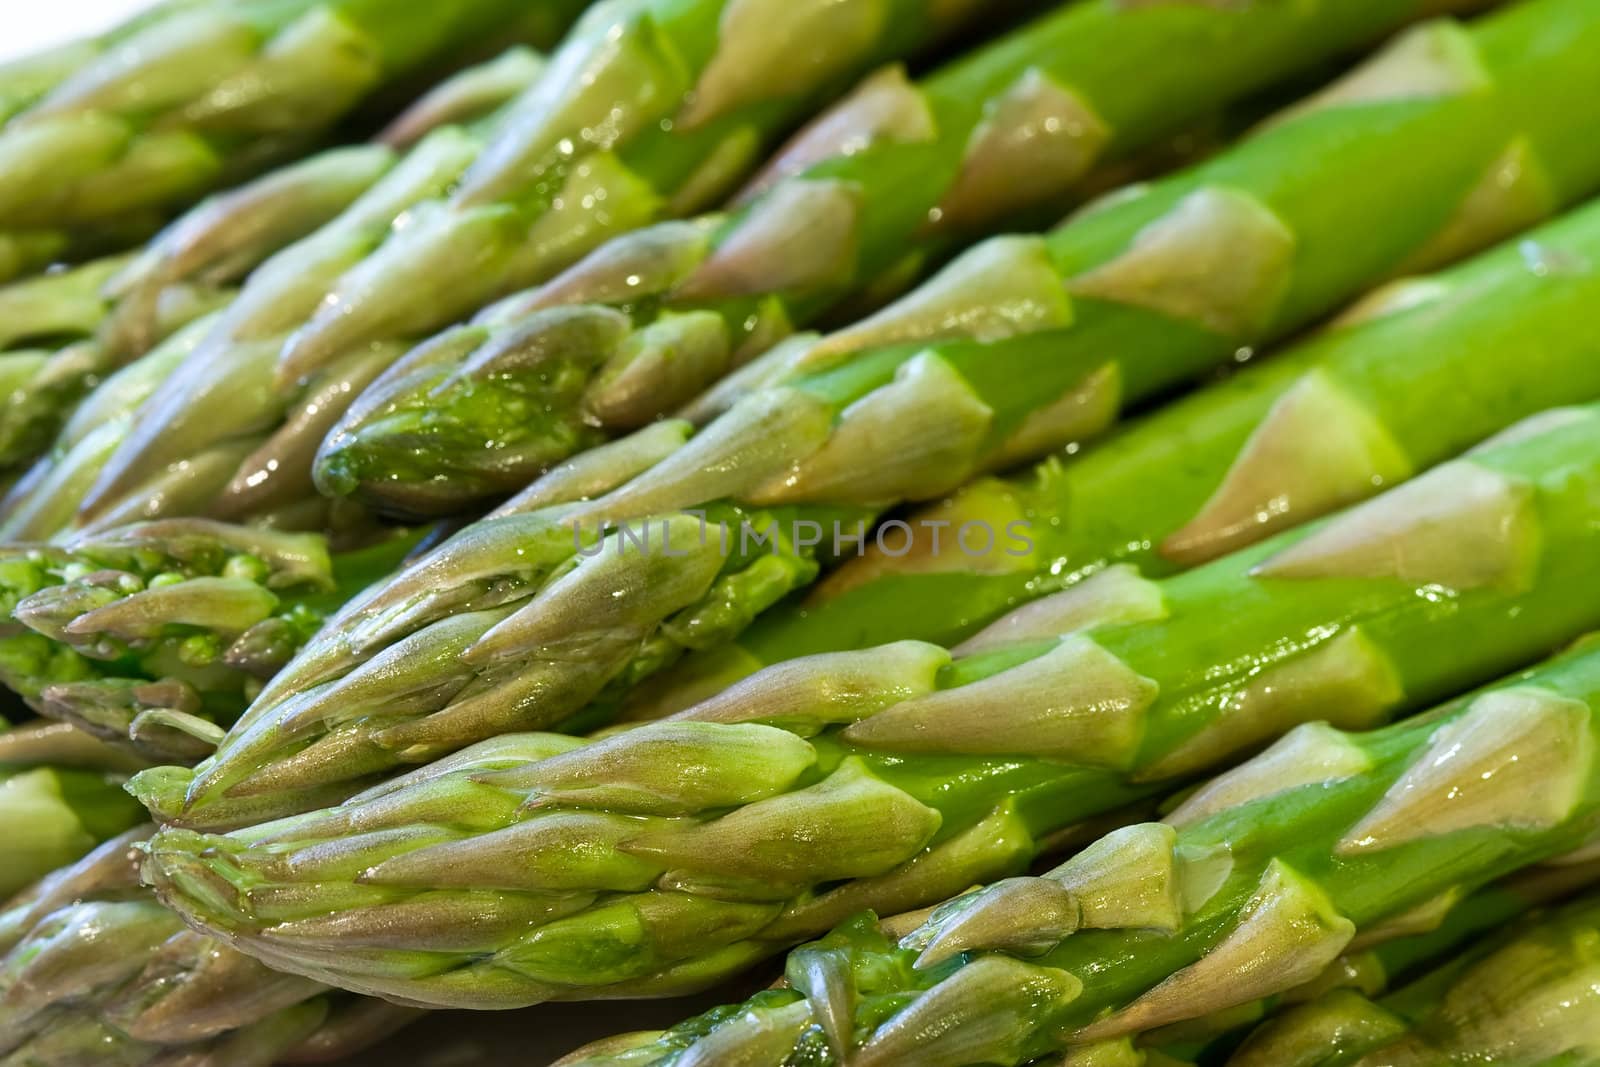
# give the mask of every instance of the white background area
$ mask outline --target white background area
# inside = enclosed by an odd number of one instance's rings
[[[0,0],[0,62],[81,36],[94,34],[114,25],[122,19],[148,5],[148,0]]]

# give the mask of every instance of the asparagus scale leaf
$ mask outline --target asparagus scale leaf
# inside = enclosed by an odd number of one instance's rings
[[[1600,409],[1582,409],[1514,431],[1508,441],[1438,469],[1355,509],[1160,584],[1117,569],[1067,592],[1046,623],[1005,629],[1000,643],[953,662],[944,648],[913,642],[796,660],[770,669],[674,718],[586,741],[555,734],[510,734],[481,743],[328,809],[219,835],[167,827],[154,837],[149,875],[185,918],[273,965],[351,989],[437,1006],[506,1006],[556,998],[661,995],[706,984],[869,906],[885,914],[924,906],[972,884],[1023,870],[1050,835],[1208,772],[1312,719],[1363,729],[1521,665],[1600,624],[1600,604],[1570,594],[1595,580],[1600,562]],[[189,818],[169,770],[141,773],[133,788],[166,817]],[[313,757],[271,768],[273,789],[306,790],[320,768]],[[375,687],[333,704],[348,715]],[[260,803],[247,787],[218,806]]]
[[[904,937],[893,938],[868,916],[790,954],[786,986],[631,1044],[568,1060],[586,1067],[665,1067],[707,1062],[853,1064],[1015,1065],[1048,1055],[1089,1056],[1095,1047],[1300,985],[1385,921],[1582,845],[1595,831],[1600,799],[1595,747],[1600,717],[1600,656],[1592,644],[1432,713],[1363,735],[1307,723],[1254,759],[1204,785],[1166,820],[1114,832],[1043,876],[1008,879],[956,898]],[[1551,958],[1534,952],[1512,973],[1503,1019],[1479,996],[1508,989],[1487,973],[1442,1016],[1475,1027],[1473,1036],[1436,1050],[1553,1050],[1583,1032],[1537,1025],[1561,998],[1526,995]],[[1382,1058],[1369,1064],[1457,1062],[1446,1057]],[[1577,975],[1561,984],[1574,992],[1584,985]],[[1576,1021],[1593,1014],[1587,1007],[1568,1013]]]
[[[509,731],[564,725],[587,705],[594,720],[611,713],[630,689],[684,653],[724,645],[782,597],[814,580],[829,531],[860,529],[892,502],[939,497],[986,468],[1004,466],[1104,428],[1125,401],[1147,395],[1311,318],[1432,243],[1511,142],[1561,157],[1562,200],[1600,177],[1600,147],[1565,126],[1597,93],[1561,98],[1573,107],[1550,108],[1552,82],[1600,79],[1589,58],[1600,39],[1600,10],[1578,0],[1541,0],[1489,18],[1470,31],[1445,21],[1415,31],[1353,80],[1202,167],[1082,216],[1048,238],[1008,237],[979,246],[888,313],[809,348],[800,370],[745,397],[682,445],[671,423],[654,426],[588,462],[590,500],[541,510],[548,491],[539,485],[342,611],[265,690],[176,802],[167,794],[157,803],[161,817],[208,828],[229,825],[228,805],[248,797],[252,817],[302,808],[308,788],[348,788]],[[1393,71],[1421,62],[1449,88],[1395,98]],[[938,333],[951,321],[980,339],[888,344],[907,320]],[[1357,230],[1372,236],[1353,248],[1344,235]]]
[[[899,65],[881,69],[805,129],[755,177],[728,212],[647,228],[613,239],[543,287],[510,298],[471,325],[426,343],[379,378],[329,437],[318,458],[318,486],[404,515],[461,513],[479,501],[515,492],[571,451],[668,415],[732,369],[757,358],[793,331],[891,276],[908,280],[966,239],[1021,223],[1057,219],[1094,178],[1225,104],[1395,28],[1424,4],[1338,0],[1256,6],[1070,3],[914,84]]]
[[[0,1057],[31,1067],[72,1067],[92,1063],[130,1067],[178,1061],[198,1067],[267,1067],[282,1060],[324,1062],[356,1051],[415,1018],[415,1011],[335,993],[299,978],[278,974],[210,939],[187,930],[138,883],[138,845],[153,829],[143,825],[109,841],[80,861],[54,872],[11,901],[0,917]]]
[[[370,549],[332,559],[322,537],[228,526],[204,520],[165,520],[121,528],[103,536],[82,536],[59,545],[23,544],[0,549],[0,573],[13,630],[0,639],[0,678],[41,713],[77,726],[103,740],[126,743],[151,758],[191,762],[209,753],[252,694],[315,632],[328,610],[395,565],[409,541],[394,537]]]
[[[1330,1067],[1461,1063],[1582,1065],[1600,1055],[1599,959],[1595,949],[1600,936],[1600,897],[1591,894],[1552,913],[1515,925],[1406,987],[1375,1002],[1352,990],[1339,991],[1292,1009],[1260,1028],[1230,1060],[1230,1067]]]

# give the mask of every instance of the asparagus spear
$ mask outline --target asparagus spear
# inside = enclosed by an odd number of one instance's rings
[[[376,91],[501,36],[511,23],[520,32],[549,35],[577,13],[578,0],[552,0],[531,6],[511,0],[461,0],[448,4],[418,4],[405,0],[235,0],[229,3],[177,4],[112,34],[104,47],[0,128],[0,242],[15,251],[0,266],[15,273],[61,254],[125,242],[210,191],[299,152]]]
[[[1592,644],[1436,712],[1364,735],[1308,723],[1258,757],[1206,785],[1165,821],[1114,832],[1042,877],[1008,879],[951,901],[897,942],[867,917],[789,955],[787,986],[641,1041],[633,1049],[572,1058],[587,1067],[739,1062],[745,1064],[1018,1064],[1050,1054],[1086,1055],[1097,1045],[1297,986],[1384,921],[1583,844],[1600,814],[1600,781],[1593,755],[1600,708],[1600,654]]]
[[[1600,603],[1574,594],[1600,576],[1600,407],[1570,410],[1344,514],[1159,584],[1122,569],[1061,595],[1043,627],[1009,629],[1004,644],[953,662],[943,648],[911,642],[784,663],[675,718],[588,742],[554,733],[500,736],[325,810],[220,835],[168,827],[154,838],[152,871],[166,900],[193,922],[275,966],[359,991],[441,1006],[507,1006],[566,996],[658,995],[711,981],[864,908],[904,911],[1023,867],[1048,835],[1212,769],[1312,718],[1364,728],[1517,666],[1600,624]],[[370,760],[361,735],[332,730],[324,747],[278,763],[206,806],[183,808],[185,775],[174,767],[140,773],[129,786],[165,821],[254,818],[278,796],[320,789],[328,762]],[[393,664],[358,686],[297,701],[284,733],[315,717],[334,727],[373,708],[394,716],[407,698],[388,687],[405,669]]]
[[[380,362],[393,363],[407,340],[437,330],[515,288],[542,280],[603,240],[664,216],[699,210],[722,196],[756,160],[763,146],[861,72],[914,51],[978,15],[976,4],[915,0],[613,0],[591,9],[481,149],[461,155],[453,172],[391,227],[365,233],[306,275],[295,276],[291,302],[274,301],[257,323],[220,332],[153,398],[133,435],[119,448],[84,504],[90,521],[127,499],[151,496],[150,481],[177,458],[224,446],[242,433],[281,431],[241,470],[215,513],[232,520],[264,494],[255,474],[261,469],[292,468],[277,480],[310,496],[310,460],[331,422],[324,413],[302,426],[293,409],[303,391],[318,399],[297,408],[326,412],[325,391],[300,386],[378,345],[400,345]],[[221,423],[210,415],[223,396],[239,412],[236,424]],[[273,337],[241,360],[240,343]]]
[[[736,642],[688,658],[637,693],[625,715],[645,719],[676,710],[766,665],[799,656],[912,639],[956,646],[1002,614],[1122,562],[1153,578],[1190,567],[1382,490],[1541,409],[1600,397],[1600,354],[1590,323],[1600,300],[1600,202],[1595,202],[1455,268],[1380,288],[1321,334],[1217,384],[1173,402],[1078,456],[1054,456],[1018,476],[980,479],[905,520],[922,543],[908,553],[898,536],[864,546],[798,603],[782,605],[759,618]],[[1009,529],[1021,522],[1032,545],[1025,550],[970,552],[958,538]],[[944,531],[944,548],[931,550],[930,531]]]
[[[277,1062],[325,1062],[356,1051],[408,1022],[416,1012],[377,1002],[334,994],[313,983],[274,972],[212,940],[189,931],[137,884],[137,846],[152,830],[145,825],[112,840],[81,861],[57,871],[11,902],[0,918],[0,1054],[7,1062],[39,1067],[117,1064],[122,1067],[181,1062],[196,1067],[264,1067]]]
[[[191,761],[206,755],[257,689],[316,629],[327,611],[396,564],[410,542],[394,538],[366,551],[344,555],[337,569],[321,537],[233,527],[201,520],[167,520],[125,527],[104,536],[76,538],[60,545],[16,545],[0,553],[6,613],[17,621],[0,643],[0,677],[39,711],[105,740],[127,742],[153,758]]]
[[[684,652],[724,644],[785,594],[812,581],[829,525],[847,534],[894,500],[937,498],[973,474],[1084,435],[1112,418],[1120,401],[1145,396],[1235,352],[1242,339],[1284,331],[1429,243],[1510,141],[1562,157],[1563,167],[1543,166],[1551,182],[1600,175],[1600,144],[1575,136],[1545,145],[1544,137],[1571,116],[1548,105],[1553,84],[1600,79],[1588,46],[1600,42],[1600,10],[1578,0],[1538,0],[1465,31],[1449,22],[1430,25],[1333,92],[1344,101],[1363,86],[1409,84],[1418,56],[1451,56],[1444,70],[1471,70],[1474,88],[1435,96],[1315,104],[1204,167],[1083,217],[1049,239],[1007,238],[979,247],[878,322],[833,337],[847,352],[829,361],[829,341],[807,353],[805,370],[749,395],[679,448],[674,424],[658,424],[600,458],[583,504],[541,508],[551,493],[538,483],[496,516],[466,529],[383,587],[347,605],[265,690],[175,804],[160,803],[161,817],[214,827],[229,822],[228,806],[248,794],[253,815],[296,810],[312,783],[331,789],[439,756],[500,733],[564,724],[588,704],[601,717],[635,684]],[[862,336],[903,320],[961,323],[984,339],[857,348]],[[1196,241],[1237,268],[1194,272]],[[1253,326],[1238,316],[1265,293],[1272,309]],[[382,706],[349,695],[382,682]],[[1342,236],[1355,228],[1370,236],[1353,248]],[[1412,162],[1375,180],[1375,167]],[[1564,100],[1600,102],[1600,92]]]
[[[400,117],[382,144],[331,149],[207,200],[178,219],[133,257],[111,257],[69,272],[16,283],[0,292],[0,342],[72,342],[52,354],[36,349],[0,354],[0,389],[8,399],[0,418],[0,465],[11,465],[36,456],[56,433],[71,407],[102,377],[149,350],[175,330],[229,299],[226,289],[274,254],[333,221],[397,165],[398,150],[441,126],[485,118],[534,79],[543,62],[537,54],[519,47],[443,82]]]
[[[1600,1055],[1600,963],[1594,946],[1600,935],[1600,896],[1591,894],[1537,920],[1516,926],[1377,1003],[1348,990],[1291,1010],[1260,1028],[1228,1062],[1234,1067],[1407,1067],[1425,1064],[1539,1064],[1551,1067],[1581,1067]]]
[[[570,452],[670,413],[723,374],[887,275],[914,278],[921,264],[984,232],[1058,216],[1086,180],[1229,101],[1393,28],[1424,5],[1384,2],[1259,5],[1128,5],[1117,0],[1069,4],[914,85],[899,66],[880,70],[805,130],[760,173],[727,213],[655,226],[614,239],[552,282],[511,299],[475,324],[426,344],[379,379],[331,435],[318,457],[318,486],[402,515],[460,513],[478,501],[511,493]],[[608,329],[561,343],[574,302]]]

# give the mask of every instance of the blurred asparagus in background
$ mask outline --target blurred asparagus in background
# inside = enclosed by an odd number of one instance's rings
[[[1574,593],[1600,581],[1600,407],[1521,426],[1505,442],[1444,466],[1369,503],[1160,584],[1121,568],[1063,594],[1045,623],[1004,628],[999,644],[953,662],[944,648],[912,642],[790,661],[672,719],[589,741],[553,734],[504,735],[372,789],[341,806],[220,835],[165,828],[154,838],[152,871],[166,900],[195,923],[270,964],[350,989],[440,1006],[511,1006],[555,998],[663,995],[708,984],[868,906],[884,914],[927,905],[968,885],[1023,870],[1049,835],[1210,773],[1308,720],[1364,729],[1522,665],[1600,625],[1600,602]],[[285,794],[298,803],[373,750],[364,733],[336,727],[398,710],[385,677],[302,699],[278,727],[292,733],[304,718],[334,727],[330,743],[213,790],[202,772],[192,792],[210,803],[185,807],[187,775],[176,767],[141,772],[130,786],[164,822],[249,821]]]
[[[92,525],[121,522],[133,513],[190,514],[203,507],[214,517],[238,521],[316,497],[309,468],[317,447],[348,399],[419,338],[456,321],[511,290],[543,280],[606,239],[665,216],[699,211],[718,201],[758,162],[765,147],[872,67],[911,55],[959,28],[996,15],[970,3],[898,0],[609,0],[589,10],[536,80],[482,137],[424,141],[417,153],[432,153],[435,174],[404,198],[404,211],[312,239],[312,249],[268,265],[214,332],[157,391],[84,500],[83,519]],[[195,455],[214,456],[221,480],[190,496],[162,494],[162,479],[173,464]],[[211,416],[222,402],[234,413],[226,423]]]
[[[1325,1067],[1478,1063],[1539,1064],[1579,1067],[1600,1054],[1600,895],[1591,894],[1535,921],[1521,923],[1475,947],[1407,987],[1374,1002],[1352,990],[1340,990],[1289,1011],[1262,1026],[1229,1061],[1230,1067]]]
[[[102,38],[0,71],[0,106],[11,113],[0,131],[0,278],[15,277],[59,258],[125,247],[149,235],[166,218],[211,192],[312,147],[327,130],[376,93],[515,37],[550,40],[579,12],[582,0],[461,0],[448,4],[419,4],[406,0],[215,0],[163,5]]]
[[[378,144],[330,149],[209,199],[179,218],[137,253],[100,260],[72,270],[12,284],[0,290],[0,344],[27,343],[28,348],[0,353],[0,467],[20,464],[43,452],[81,396],[118,368],[149,351],[183,325],[229,301],[233,285],[274,254],[334,220],[399,164],[400,152],[436,128],[489,116],[534,80],[544,62],[538,54],[520,46],[491,61],[447,79],[398,118]],[[87,487],[54,505],[70,518]]]
[[[0,895],[8,896],[60,866],[77,860],[100,842],[124,832],[145,818],[141,809],[123,789],[124,774],[42,763],[34,765],[6,760],[15,750],[8,751],[0,736],[0,824],[5,831],[4,862],[0,864]]]
[[[797,328],[893,279],[907,285],[941,257],[984,232],[1051,222],[1119,166],[1231,102],[1394,29],[1429,5],[1389,0],[1248,6],[1158,4],[1071,3],[913,84],[899,65],[882,69],[810,124],[749,183],[728,212],[646,228],[610,241],[560,276],[421,346],[381,376],[331,434],[318,456],[318,486],[404,516],[453,514],[516,491],[566,455],[675,411],[729,371],[762,355]]]
[[[237,817],[226,809],[248,793],[252,818],[281,811],[510,730],[584,727],[612,713],[630,688],[684,653],[728,643],[754,618],[818,573],[817,547],[835,521],[849,531],[897,500],[938,498],[980,471],[1011,464],[1105,428],[1120,409],[1295,327],[1419,256],[1467,249],[1455,236],[1462,207],[1488,174],[1497,191],[1505,152],[1540,161],[1541,212],[1600,182],[1600,142],[1576,136],[1600,94],[1555,91],[1600,82],[1589,56],[1600,41],[1600,9],[1579,0],[1540,0],[1488,18],[1470,32],[1447,21],[1419,29],[1332,90],[1206,165],[1085,214],[1048,238],[1006,237],[977,247],[881,318],[822,342],[791,376],[751,393],[684,444],[682,424],[663,423],[581,458],[345,608],[266,688],[166,816],[216,827]],[[858,348],[864,334],[954,320],[985,339]],[[1482,239],[1527,220],[1527,214],[1473,210]],[[1428,96],[1390,96],[1401,74],[1431,78]],[[376,686],[379,705],[351,696]],[[1344,238],[1356,229],[1371,236],[1355,247]]]
[[[76,538],[61,545],[25,544],[0,549],[6,616],[15,620],[0,641],[0,679],[41,713],[159,760],[194,761],[206,755],[260,687],[318,627],[327,612],[397,565],[413,540],[394,535],[370,548],[331,558],[323,538],[228,526],[203,520],[169,520],[125,527],[102,536]]]
[[[1578,847],[1591,836],[1600,801],[1595,745],[1600,705],[1600,652],[1593,643],[1431,714],[1367,734],[1346,733],[1322,724],[1304,725],[1266,752],[1202,787],[1164,821],[1116,831],[1044,876],[1009,879],[956,898],[900,939],[890,938],[869,915],[789,956],[786,986],[656,1035],[641,1035],[567,1062],[592,1067],[664,1067],[700,1063],[785,1064],[1018,1064],[1061,1052],[1088,1057],[1133,1035],[1298,986],[1383,923],[1469,892],[1486,881]],[[1503,975],[1480,973],[1393,1052],[1420,1052],[1441,1035],[1435,1058],[1374,1058],[1372,1064],[1455,1062],[1442,1054],[1552,1050],[1588,1034],[1561,1023],[1591,1016],[1591,1006],[1540,1019],[1587,980],[1581,969],[1530,996],[1552,957],[1532,950]],[[1504,975],[1515,975],[1502,1019],[1481,999]]]
[[[138,884],[138,845],[153,829],[145,825],[113,839],[81,861],[55,872],[9,903],[0,922],[0,1057],[30,1067],[83,1067],[113,1063],[121,1067],[180,1062],[191,1067],[265,1067],[278,1062],[329,1062],[372,1044],[416,1017],[415,1011],[333,992],[301,979],[276,973],[212,940],[192,932]]]

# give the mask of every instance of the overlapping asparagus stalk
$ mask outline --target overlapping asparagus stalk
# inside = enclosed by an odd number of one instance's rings
[[[1229,1061],[1231,1067],[1420,1067],[1425,1064],[1539,1064],[1554,1067],[1580,1067],[1600,1056],[1600,966],[1595,947],[1600,937],[1600,896],[1590,895],[1536,921],[1523,923],[1482,944],[1403,989],[1375,1002],[1352,990],[1342,990],[1284,1013],[1259,1029]]]
[[[1593,834],[1600,803],[1595,747],[1600,719],[1600,653],[1593,644],[1430,714],[1370,733],[1346,733],[1321,723],[1302,726],[1261,755],[1203,786],[1166,820],[1114,832],[1042,877],[1011,878],[955,899],[897,941],[866,917],[789,956],[788,986],[658,1035],[644,1035],[570,1063],[639,1067],[734,1062],[746,1064],[1021,1064],[1041,1056],[1088,1056],[1098,1046],[1299,985],[1386,921],[1457,898],[1490,879],[1579,847]]]
[[[1382,490],[1543,408],[1600,398],[1600,360],[1590,322],[1600,299],[1600,205],[1598,201],[1451,270],[1382,287],[1316,336],[1228,379],[1171,403],[1076,457],[1053,457],[1017,476],[979,480],[905,520],[917,544],[890,533],[827,576],[805,600],[769,611],[734,643],[689,658],[637,693],[625,715],[642,719],[672,712],[762,667],[797,656],[911,639],[955,646],[1003,613],[1119,563],[1133,563],[1149,578],[1191,567]],[[1024,529],[1027,542],[980,553],[984,535]]]
[[[0,278],[12,277],[57,258],[104,246],[124,246],[149,234],[164,218],[210,192],[303,150],[375,91],[512,35],[550,36],[560,32],[582,6],[579,0],[460,0],[447,4],[419,4],[406,0],[235,0],[228,3],[169,4],[80,51],[45,61],[31,102],[1,105],[14,112],[0,130]],[[82,55],[74,70],[64,75],[62,60]]]
[[[908,55],[979,14],[975,5],[915,0],[610,0],[590,10],[497,127],[480,142],[435,147],[437,180],[407,200],[405,212],[345,235],[247,302],[249,309],[231,317],[150,400],[132,436],[115,452],[85,503],[85,518],[99,523],[108,512],[155,501],[182,515],[152,484],[177,459],[236,446],[242,437],[256,436],[211,514],[235,520],[287,495],[314,496],[309,470],[316,447],[342,409],[326,401],[351,397],[413,341],[469,315],[500,295],[547,278],[605,239],[666,216],[698,211],[720,199],[758,161],[764,146],[871,67]],[[351,363],[361,364],[362,375],[324,387]],[[225,397],[236,418],[223,424],[211,415]]]
[[[392,568],[405,553],[408,540],[392,537],[370,549],[341,556],[337,568],[321,537],[227,526],[203,520],[168,520],[124,527],[102,536],[76,538],[60,545],[15,545],[0,552],[10,630],[0,641],[0,674],[6,685],[47,716],[69,722],[104,740],[127,743],[153,759],[191,761],[206,755],[260,686],[318,628],[327,612]]]
[[[980,246],[883,317],[821,343],[785,378],[745,397],[685,444],[678,424],[662,423],[561,469],[488,520],[469,527],[391,582],[347,606],[267,688],[180,797],[162,796],[160,815],[206,827],[283,811],[498,734],[562,724],[587,705],[601,715],[639,681],[688,650],[718,646],[817,572],[815,550],[835,521],[846,534],[895,500],[937,498],[971,476],[1102,429],[1119,407],[1302,322],[1361,283],[1453,239],[1485,174],[1501,175],[1506,151],[1527,160],[1553,204],[1600,180],[1600,145],[1566,128],[1600,93],[1559,97],[1572,107],[1550,107],[1555,86],[1600,80],[1589,54],[1600,38],[1600,10],[1577,0],[1542,0],[1487,19],[1473,32],[1442,22],[1418,31],[1339,88],[1206,166],[1089,213],[1048,238],[1008,238]],[[985,340],[857,346],[956,321]],[[1497,220],[1481,237],[1527,216],[1468,209],[1466,218]]]
[[[401,151],[443,125],[480,120],[511,99],[535,78],[544,61],[529,49],[518,46],[495,60],[449,78],[400,116],[378,144],[333,149],[289,165],[204,202],[174,222],[135,256],[110,257],[68,272],[22,281],[0,290],[0,342],[32,346],[0,355],[0,467],[18,464],[43,452],[85,390],[135,357],[143,355],[182,326],[232,298],[230,287],[274,254],[330,223],[397,166]],[[88,484],[54,506],[71,517]]]
[[[146,825],[112,840],[78,863],[58,871],[12,901],[0,917],[0,1056],[29,1067],[137,1066],[180,1062],[191,1067],[266,1067],[277,1062],[327,1062],[371,1044],[416,1016],[414,1011],[332,992],[311,982],[274,972],[210,939],[184,929],[180,921],[138,885],[138,845],[152,830]]]
[[[505,1006],[555,998],[661,994],[710,982],[863,908],[901,912],[1023,868],[1049,834],[1164,791],[1317,718],[1360,729],[1492,677],[1600,625],[1600,602],[1574,594],[1600,577],[1600,407],[1560,411],[1356,509],[1159,584],[1120,568],[1068,592],[955,662],[943,648],[912,642],[790,661],[670,720],[587,741],[555,734],[504,735],[373,789],[341,806],[221,835],[166,828],[154,838],[150,873],[175,909],[268,963],[344,987],[439,1006]],[[131,785],[165,820],[251,819],[280,792],[304,794],[321,787],[320,765],[312,759],[278,763],[263,780],[186,811],[177,769],[143,771]],[[330,714],[364,714],[371,690],[343,693]]]
[[[889,277],[912,281],[922,266],[965,239],[1005,227],[1057,218],[1095,176],[1229,101],[1394,28],[1425,5],[1388,0],[1240,7],[1093,1],[1070,4],[913,85],[899,66],[881,70],[811,124],[756,177],[729,212],[643,229],[615,239],[557,278],[492,310],[478,322],[433,339],[378,379],[322,446],[317,466],[321,489],[405,515],[455,514],[516,491],[569,453],[671,413],[733,368],[756,358],[797,328]],[[1161,55],[1158,75],[1144,60]]]

